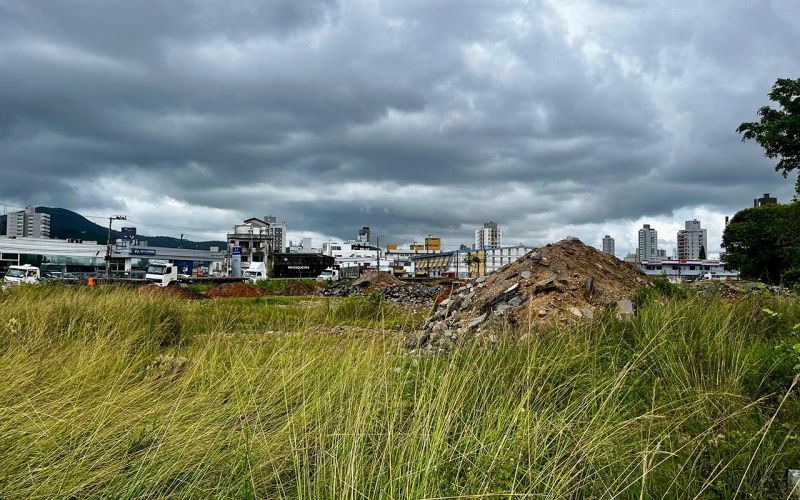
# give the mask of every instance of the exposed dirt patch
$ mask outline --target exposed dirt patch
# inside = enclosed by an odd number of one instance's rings
[[[207,292],[207,296],[214,298],[250,297],[257,297],[261,296],[272,295],[272,293],[268,291],[243,283],[225,283],[212,289]]]
[[[369,289],[376,288],[381,288],[386,286],[402,284],[402,281],[390,274],[385,272],[370,272],[353,281],[350,285],[354,287],[369,288]]]
[[[287,296],[298,296],[317,295],[324,286],[325,285],[320,286],[308,283],[300,282],[293,282],[276,292],[276,295]]]

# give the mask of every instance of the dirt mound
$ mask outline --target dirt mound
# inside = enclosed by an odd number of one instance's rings
[[[385,272],[370,272],[365,274],[351,283],[351,286],[355,287],[370,288],[381,288],[386,286],[402,284],[402,281],[390,274]]]
[[[319,292],[319,287],[313,284],[300,282],[293,282],[282,288],[275,294],[286,296],[300,296],[315,295]]]
[[[207,292],[207,296],[214,298],[249,297],[255,297],[267,295],[264,290],[244,283],[225,283],[212,289]]]
[[[584,244],[576,239],[567,239],[533,251],[487,277],[482,277],[454,291],[449,298],[440,302],[421,330],[407,337],[407,346],[412,349],[420,348],[428,352],[448,351],[459,341],[481,335],[482,328],[495,321],[502,321],[514,324],[527,324],[551,321],[567,321],[582,318],[592,318],[598,308],[613,307],[624,313],[633,314],[632,300],[637,289],[648,284],[646,276],[632,265]]]
[[[137,292],[146,296],[161,298],[162,297],[167,297],[183,299],[202,299],[207,298],[198,293],[181,286],[174,284],[166,287],[162,287],[154,284],[149,284],[138,287]]]

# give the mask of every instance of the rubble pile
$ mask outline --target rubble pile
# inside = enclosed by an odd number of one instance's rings
[[[591,319],[600,308],[612,307],[622,314],[633,314],[633,298],[636,290],[648,283],[646,276],[632,265],[585,245],[577,239],[571,238],[532,251],[495,273],[454,290],[450,297],[439,303],[420,331],[411,333],[406,340],[407,347],[414,350],[419,349],[431,353],[449,351],[460,341],[481,336],[491,323],[528,324],[557,321],[572,321],[582,318]]]
[[[430,304],[436,295],[440,293],[440,287],[416,283],[412,284],[389,285],[380,289],[386,299],[396,302],[406,304],[414,304],[421,305]]]
[[[363,295],[374,290],[380,291],[386,299],[403,304],[428,304],[432,302],[435,296],[441,292],[441,286],[432,286],[416,283],[406,283],[388,273],[382,272],[371,272],[350,283],[342,282],[332,283],[321,292],[323,296],[344,297],[355,295]]]
[[[352,295],[361,295],[364,293],[364,289],[359,287],[353,287],[349,282],[342,281],[332,283],[322,290],[321,294],[324,296],[337,297],[346,297]]]

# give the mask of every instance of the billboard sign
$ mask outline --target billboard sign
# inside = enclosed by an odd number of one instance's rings
[[[132,241],[136,239],[137,232],[136,227],[121,227],[121,239],[126,240]]]

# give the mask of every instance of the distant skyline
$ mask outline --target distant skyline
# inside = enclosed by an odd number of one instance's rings
[[[217,4],[200,0],[83,2],[0,0],[0,203],[64,207],[86,215],[128,214],[142,233],[217,239],[244,218],[272,214],[287,222],[289,239],[312,237],[316,242],[354,237],[360,227],[369,225],[382,241],[405,244],[435,233],[448,248],[473,241],[474,230],[490,219],[499,222],[505,244],[545,244],[572,234],[599,248],[604,234],[615,237],[617,256],[635,250],[638,229],[646,222],[658,230],[659,246],[671,253],[684,220],[699,219],[708,230],[709,256],[718,254],[724,220],[767,191],[787,203],[794,192],[794,179],[782,179],[754,142],[742,143],[735,131],[740,122],[753,120],[777,77],[799,78],[800,11],[795,0],[679,2],[632,0],[595,1],[383,0],[234,1]]]

